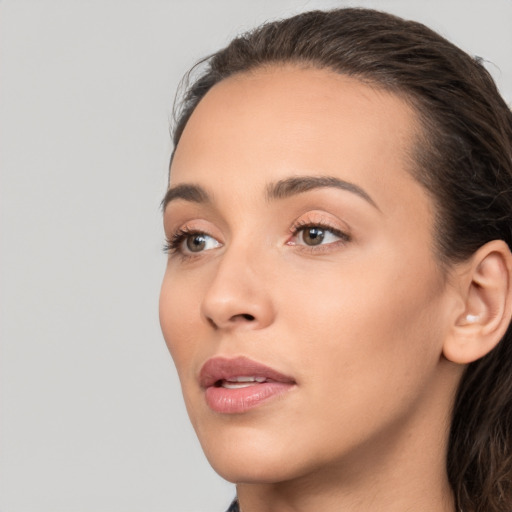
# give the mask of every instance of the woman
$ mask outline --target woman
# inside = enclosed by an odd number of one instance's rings
[[[162,204],[169,257],[160,299],[161,326],[178,371],[188,412],[209,462],[220,475],[237,484],[237,500],[231,510],[256,511],[512,511],[512,349],[509,326],[512,313],[511,273],[512,269],[512,115],[483,66],[423,25],[362,8],[326,12],[315,11],[265,25],[237,39],[209,59],[200,77],[189,88],[176,126],[169,188]]]

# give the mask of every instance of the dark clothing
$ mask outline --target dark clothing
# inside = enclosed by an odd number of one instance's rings
[[[240,512],[238,502],[239,501],[235,498],[226,512]]]

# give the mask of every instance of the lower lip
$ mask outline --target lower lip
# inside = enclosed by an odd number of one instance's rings
[[[293,384],[289,383],[273,382],[265,382],[241,388],[233,389],[213,386],[207,387],[205,395],[208,406],[215,412],[227,414],[236,414],[243,413],[260,405],[263,403],[284,393],[292,388]]]

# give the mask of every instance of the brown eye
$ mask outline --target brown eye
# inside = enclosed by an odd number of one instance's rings
[[[305,244],[312,246],[318,245],[322,243],[325,237],[325,230],[318,227],[308,227],[303,230],[302,234],[302,238]]]
[[[188,237],[185,242],[187,249],[191,252],[199,252],[203,250],[206,246],[206,239],[205,235],[201,234],[195,234]]]
[[[299,245],[306,246],[311,248],[325,246],[334,246],[334,244],[349,242],[351,239],[350,235],[333,227],[325,226],[321,224],[310,224],[308,225],[304,225],[294,228],[295,234],[289,242],[286,242],[290,245]]]
[[[204,232],[198,231],[193,231],[186,228],[182,228],[177,230],[172,236],[168,238],[167,242],[164,247],[164,251],[171,256],[174,254],[179,254],[184,258],[221,247],[223,245],[218,240]]]

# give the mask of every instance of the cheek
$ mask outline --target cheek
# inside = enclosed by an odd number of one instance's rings
[[[368,407],[385,405],[392,409],[414,400],[433,374],[442,351],[442,319],[438,314],[442,309],[442,289],[435,271],[420,277],[413,271],[401,270],[397,278],[397,265],[381,261],[378,268],[367,266],[362,273],[346,267],[337,273],[317,273],[308,290],[288,289],[289,295],[294,297],[294,308],[289,310],[289,325],[295,325],[295,340],[300,349],[290,347],[301,361],[296,363],[304,370],[305,388],[316,395],[312,402],[325,411],[367,415]]]
[[[179,280],[171,277],[167,271],[161,287],[159,306],[159,315],[162,332],[168,348],[176,366],[180,379],[185,376],[186,371],[191,369],[190,361],[192,360],[197,347],[194,341],[194,334],[198,329],[197,317],[199,309],[199,302],[194,296],[192,287],[180,285]]]

